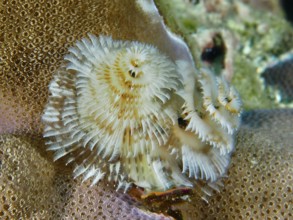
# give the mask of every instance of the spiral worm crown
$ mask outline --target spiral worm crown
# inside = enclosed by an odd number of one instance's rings
[[[42,118],[45,125],[44,135],[47,139],[48,149],[54,151],[56,160],[66,155],[68,162],[75,163],[74,176],[83,175],[83,181],[92,178],[94,184],[107,175],[108,180],[117,182],[117,188],[127,189],[133,183],[149,191],[156,190],[165,190],[173,187],[184,186],[192,187],[198,178],[212,183],[225,174],[233,146],[232,135],[238,124],[239,106],[235,100],[237,95],[224,80],[214,78],[211,73],[203,71],[200,75],[196,76],[196,84],[193,88],[200,87],[191,92],[186,90],[183,73],[187,71],[197,71],[184,69],[187,65],[173,62],[154,47],[143,43],[126,41],[114,41],[110,37],[89,35],[89,39],[85,38],[77,42],[75,47],[70,48],[65,63],[56,74],[49,87],[50,97]],[[198,112],[208,116],[204,119],[198,116]],[[200,94],[195,93],[201,90]]]

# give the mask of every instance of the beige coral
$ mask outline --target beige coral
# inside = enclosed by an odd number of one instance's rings
[[[124,194],[117,193],[111,185],[101,182],[99,186],[89,187],[90,181],[82,183],[80,178],[73,180],[70,174],[70,168],[63,167],[62,163],[54,165],[49,155],[44,152],[44,143],[39,139],[33,139],[25,137],[1,136],[1,152],[0,156],[1,164],[1,202],[0,213],[1,219],[14,219],[35,217],[41,219],[66,219],[87,217],[91,219],[100,218],[148,219],[163,218],[163,215],[153,214],[145,210],[148,208],[154,211],[169,213],[176,213],[184,219],[239,219],[260,219],[264,218],[287,219],[292,218],[292,187],[293,183],[292,172],[292,159],[293,155],[292,148],[292,110],[276,110],[274,111],[256,111],[245,114],[243,119],[244,123],[239,132],[237,150],[232,159],[232,164],[222,192],[216,194],[209,199],[209,203],[203,202],[200,197],[195,196],[183,203],[176,204],[167,200],[167,209],[158,209],[155,203],[148,203],[143,205]]]
[[[103,182],[99,186],[89,187],[90,183],[89,181],[82,183],[81,179],[73,180],[71,176],[71,170],[61,165],[62,163],[56,165],[52,163],[52,158],[44,150],[44,143],[41,139],[37,138],[18,137],[10,135],[0,137],[0,162],[1,160],[0,187],[1,198],[0,215],[1,219],[69,219],[171,219],[159,214],[152,213],[142,208],[140,203],[134,200],[129,196],[125,194],[116,192],[114,188]]]

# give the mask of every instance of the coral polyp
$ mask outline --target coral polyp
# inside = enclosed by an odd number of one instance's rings
[[[226,83],[224,79],[216,78],[211,73],[203,71],[198,75],[195,67],[185,71],[185,64],[175,63],[152,45],[136,42],[114,40],[110,37],[89,35],[89,39],[85,38],[77,42],[75,46],[69,49],[69,54],[65,56],[65,62],[57,72],[49,86],[50,96],[42,118],[45,125],[44,135],[47,139],[48,150],[55,151],[55,160],[65,156],[69,163],[75,163],[74,178],[83,174],[83,181],[92,178],[93,185],[106,176],[109,181],[115,181],[117,187],[126,190],[133,184],[143,188],[147,191],[163,191],[171,188],[182,187],[192,187],[197,179],[202,179],[209,182],[214,182],[225,174],[229,163],[230,153],[233,148],[233,134],[238,126],[238,116],[240,109],[240,103],[237,93]],[[187,82],[186,72],[190,72],[191,82]]]

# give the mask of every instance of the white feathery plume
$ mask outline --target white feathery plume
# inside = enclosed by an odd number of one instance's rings
[[[55,75],[49,87],[51,94],[42,118],[45,125],[44,137],[48,138],[48,149],[55,151],[55,160],[69,154],[71,163],[75,159],[78,165],[74,172],[75,177],[83,174],[85,179],[93,177],[95,183],[103,177],[105,172],[109,173],[111,179],[118,179],[118,175],[128,176],[128,179],[120,180],[125,186],[132,181],[139,185],[139,181],[148,181],[145,174],[145,180],[140,180],[135,172],[127,165],[128,161],[155,150],[167,142],[173,125],[177,120],[178,112],[176,103],[179,99],[175,92],[182,87],[181,78],[177,73],[175,64],[153,46],[137,42],[123,41],[114,41],[109,37],[89,35],[89,39],[85,38],[77,42],[75,46],[69,49],[69,54],[65,56],[65,63]],[[149,163],[145,163],[149,173],[157,179],[162,177],[163,163],[157,163],[159,156],[155,156]],[[160,189],[167,189],[169,185],[165,183],[158,186],[154,183],[150,187]],[[117,164],[117,160],[124,162],[120,169]],[[135,167],[136,162],[131,161],[131,166]],[[155,175],[156,172],[161,174]]]
[[[176,125],[173,129],[173,133],[169,143],[169,150],[173,152],[177,157],[177,161],[181,161],[182,172],[188,175],[189,178],[200,179],[211,182],[215,181],[224,175],[225,175],[230,159],[230,155],[228,154],[222,155],[219,149],[212,146],[207,143],[201,141],[197,134],[186,130]]]
[[[233,135],[238,126],[241,103],[236,90],[227,83],[224,78],[213,76],[213,72],[203,69],[198,72],[190,62],[180,60],[175,63],[153,46],[137,42],[114,40],[110,37],[101,36],[97,37],[89,34],[89,38],[84,38],[69,49],[69,54],[65,56],[65,62],[57,72],[49,86],[50,96],[42,118],[44,125],[44,136],[47,140],[48,149],[55,152],[54,161],[67,155],[67,163],[74,163],[76,167],[73,172],[74,177],[83,176],[83,182],[92,178],[92,186],[105,177],[109,181],[117,182],[117,188],[126,190],[133,184],[143,188],[147,191],[162,191],[177,187],[194,187],[198,179],[211,183],[225,175],[229,163],[230,153],[233,149]]]
[[[191,85],[186,89],[180,91],[180,95],[185,101],[183,106],[182,117],[187,123],[185,129],[192,132],[196,133],[203,142],[207,142],[214,147],[219,148],[221,154],[224,155],[231,152],[234,147],[233,135],[240,123],[239,117],[241,109],[241,101],[235,89],[229,86],[224,77],[217,77],[209,70],[205,69],[197,70],[191,65],[184,65],[184,60],[177,63],[178,72],[189,72],[193,71],[195,80],[192,93],[190,91]]]

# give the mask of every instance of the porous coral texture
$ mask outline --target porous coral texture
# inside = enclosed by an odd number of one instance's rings
[[[160,214],[152,213],[143,209],[139,203],[135,201],[129,196],[125,194],[116,192],[114,188],[102,182],[99,186],[89,187],[90,182],[81,183],[81,179],[72,180],[71,170],[59,164],[53,164],[52,159],[44,150],[44,142],[40,139],[34,139],[23,137],[17,137],[10,135],[0,137],[0,159],[1,163],[0,182],[1,205],[0,206],[0,219],[6,220],[19,219],[50,219],[54,220],[59,219],[161,219],[171,219]]]
[[[0,180],[1,184],[1,209],[0,213],[1,219],[11,219],[30,218],[38,216],[46,218],[53,213],[48,213],[48,202],[52,203],[50,208],[54,209],[53,203],[59,205],[60,196],[54,188],[54,180],[55,172],[53,164],[51,163],[49,159],[45,159],[42,155],[38,153],[38,148],[43,146],[43,142],[39,140],[31,140],[25,137],[1,136],[0,142],[1,156],[1,176]]]
[[[168,210],[172,209],[178,219],[292,219],[292,187],[293,183],[292,172],[292,161],[293,157],[292,146],[292,128],[293,110],[273,110],[271,111],[255,111],[243,114],[243,124],[238,134],[238,143],[227,178],[224,182],[225,186],[222,191],[211,196],[207,203],[197,196],[193,196],[185,202],[177,204],[171,201],[167,202]],[[63,163],[53,165],[52,160],[40,148],[44,149],[44,143],[40,139],[32,140],[24,137],[4,136],[1,140],[0,152],[1,168],[1,202],[0,215],[1,219],[17,219],[21,218],[30,219],[34,217],[41,219],[96,219],[169,219],[161,214],[150,213],[147,209],[159,212],[168,211],[156,208],[156,204],[146,204],[142,209],[140,203],[136,202],[127,195],[118,193],[113,189],[113,185],[102,182],[97,186],[89,187],[90,181],[81,183],[81,179],[73,180],[71,176],[71,167],[59,166]]]

